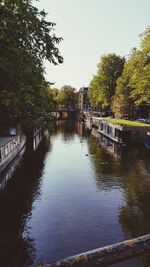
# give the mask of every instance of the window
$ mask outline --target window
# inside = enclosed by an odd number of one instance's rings
[[[111,133],[110,132],[110,127],[108,125],[107,130],[107,134]]]
[[[8,153],[8,147],[6,145],[4,148],[4,151],[5,157]]]
[[[14,147],[13,142],[11,142],[10,145],[11,152],[12,151]]]

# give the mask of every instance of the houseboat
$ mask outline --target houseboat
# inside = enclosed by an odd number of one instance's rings
[[[9,165],[11,161],[15,158],[25,145],[26,141],[26,137],[24,134],[18,133],[16,128],[10,128],[9,134],[6,136],[1,136],[0,139],[0,173]]]
[[[145,147],[146,145],[146,148],[150,149],[150,131],[148,132],[147,133],[146,142]]]
[[[127,120],[110,118],[98,117],[91,117],[88,123],[86,123],[87,127],[89,127],[89,124],[96,129],[98,133],[106,137],[114,142],[119,143],[122,145],[133,144],[144,144],[146,139],[147,133],[148,132],[150,132],[150,124],[143,123],[135,121],[131,121]],[[89,122],[92,121],[92,123]]]
[[[26,147],[25,145],[17,155],[10,163],[0,174],[0,191],[3,191],[7,185],[8,182],[12,177],[16,170],[18,165],[20,165],[21,162],[26,149]]]
[[[108,138],[115,142],[122,144],[137,144],[144,143],[146,139],[147,133],[147,131],[150,131],[150,125],[147,124],[134,121],[130,121],[126,120],[109,118],[103,119],[105,118],[101,118],[100,117],[99,122],[98,132]]]
[[[110,154],[112,155],[115,160],[121,160],[122,155],[126,148],[126,145],[123,146],[118,143],[115,142],[108,138],[103,135],[99,135],[99,138],[100,146],[107,150],[109,153]]]
[[[36,151],[39,145],[42,140],[43,136],[43,131],[45,131],[41,128],[37,128],[39,129],[35,128],[33,131],[33,150]]]

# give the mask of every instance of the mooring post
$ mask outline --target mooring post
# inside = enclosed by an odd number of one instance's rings
[[[101,266],[99,267],[105,266],[126,260],[132,257],[139,256],[148,253],[150,250],[150,234],[148,235],[147,235],[136,238],[118,243],[89,251],[84,253],[68,257],[51,264],[41,265],[36,266],[39,267],[84,267],[82,266],[88,267]]]

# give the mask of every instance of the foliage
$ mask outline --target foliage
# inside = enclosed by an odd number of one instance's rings
[[[115,115],[117,117],[125,118],[129,117],[134,113],[133,102],[131,98],[130,97],[130,93],[132,90],[132,89],[129,85],[130,78],[134,70],[135,65],[132,59],[133,59],[136,52],[136,49],[133,49],[130,54],[124,65],[124,68],[122,74],[118,79],[116,82],[116,86],[115,93],[112,99],[112,111]]]
[[[43,112],[48,106],[47,100],[48,98],[48,92],[47,88],[48,84],[45,80],[44,75],[43,59],[47,59],[54,64],[62,63],[62,58],[59,53],[57,46],[61,40],[61,38],[57,38],[52,32],[54,29],[55,24],[51,22],[46,22],[46,14],[44,10],[39,12],[37,8],[33,6],[31,0],[2,0],[0,4],[0,104],[1,116],[5,113],[6,117],[14,116],[21,119],[26,117],[38,115],[38,114]]]
[[[59,106],[59,97],[60,93],[59,89],[55,88],[49,88],[48,91],[49,97],[49,101],[50,109],[57,109]]]
[[[131,99],[133,99],[136,106],[137,105],[138,106],[145,103],[149,103],[150,101],[150,25],[146,30],[144,34],[142,35],[141,48],[139,51],[138,49],[133,60],[135,66],[129,82],[129,86],[133,88],[132,92],[131,93]]]
[[[124,94],[115,94],[112,98],[112,108],[111,106],[112,111],[115,115],[115,117],[122,118],[128,118],[128,115],[130,111],[130,105],[128,100],[125,96]]]
[[[64,107],[68,109],[74,109],[75,105],[75,88],[74,88],[69,85],[64,85],[61,89],[59,98],[60,104]]]
[[[74,91],[77,90],[69,85],[64,85],[60,90],[56,88],[50,88],[48,89],[49,97],[50,110],[62,108],[70,109],[74,109],[76,105],[78,99],[78,95],[77,92]]]
[[[112,109],[115,114],[119,114],[120,117],[122,117],[122,104],[126,110],[128,105],[128,117],[133,117],[135,112],[140,109],[143,114],[145,113],[144,106],[145,104],[149,104],[150,100],[150,25],[141,37],[141,45],[139,50],[133,49],[126,63],[125,63],[123,72],[121,77],[117,81],[116,93],[113,99],[113,104]],[[123,100],[119,105],[118,99],[122,97]],[[118,101],[118,109],[116,107]]]
[[[89,86],[88,95],[91,105],[94,107],[102,106],[102,104],[104,101],[103,93],[101,89],[101,82],[98,76],[99,75],[94,75],[92,80],[91,81]]]
[[[125,60],[121,57],[116,55],[117,54],[112,53],[112,54],[103,55],[100,60],[100,62],[98,65],[98,69],[96,74],[93,78],[91,82],[89,87],[89,91],[88,95],[91,103],[94,107],[100,106],[101,104],[102,108],[106,108],[110,109],[111,99],[111,98],[114,94],[116,85],[116,81],[120,76],[122,73],[123,68]]]

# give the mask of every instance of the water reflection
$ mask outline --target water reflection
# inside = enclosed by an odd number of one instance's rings
[[[120,208],[119,221],[122,227],[124,233],[125,239],[133,238],[142,235],[150,233],[150,211],[149,207],[150,199],[150,159],[148,153],[144,147],[123,147],[119,146],[103,136],[97,135],[97,140],[91,135],[88,141],[89,151],[93,156],[91,159],[94,166],[95,174],[97,185],[98,190],[110,190],[111,187],[120,188],[123,192],[125,200]],[[138,258],[142,266],[149,267],[150,257],[149,255]],[[130,265],[130,260],[127,266],[137,266],[133,263]],[[120,263],[116,266],[126,266]]]
[[[60,121],[49,125],[49,130],[44,133],[45,138],[41,141],[35,152],[32,146],[28,148],[24,155],[22,163],[16,170],[12,178],[4,189],[0,194],[0,212],[1,216],[0,225],[0,263],[7,267],[21,267],[32,266],[41,260],[47,262],[78,253],[124,240],[130,238],[149,233],[150,227],[149,221],[150,217],[149,203],[150,197],[150,160],[144,148],[138,147],[129,147],[131,148],[120,147],[101,137],[95,138],[88,130],[83,123],[77,123],[70,121]],[[148,267],[149,257],[143,257],[116,266],[137,266]]]
[[[35,153],[31,146],[27,150],[24,156],[22,164],[18,167],[7,185],[4,189],[0,194],[0,248],[0,262],[2,266],[23,267],[32,265],[35,255],[35,251],[34,240],[28,236],[24,237],[23,234],[26,225],[26,221],[30,218],[31,214],[31,210],[34,200],[40,196],[41,185],[42,179],[42,173],[44,162],[45,155],[48,149],[50,150],[49,144],[43,139],[42,143]]]
[[[141,160],[138,160],[130,171],[128,175],[126,183],[126,187],[124,191],[125,197],[125,205],[120,209],[120,213],[119,220],[122,226],[124,233],[126,239],[131,238],[150,233],[150,211],[149,207],[150,199],[150,174],[149,170],[150,164],[149,158],[148,160],[139,159]],[[140,258],[143,263],[143,266],[148,267],[149,265],[150,259],[150,255],[148,256],[144,256]]]
[[[97,181],[98,185],[100,183],[101,188],[101,180],[102,178],[106,184],[108,182],[106,178],[109,178],[111,175],[111,179],[115,179],[116,182],[119,183],[119,187],[123,188],[127,186],[126,185],[127,177],[134,173],[135,176],[140,176],[147,174],[149,177],[150,171],[150,165],[149,158],[146,151],[144,147],[123,147],[116,144],[111,141],[105,137],[99,135],[97,139],[91,135],[88,140],[89,153],[92,155],[91,160],[93,163]],[[114,182],[111,184],[114,185]]]

